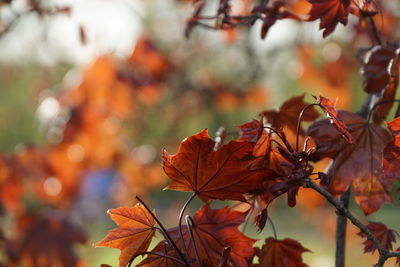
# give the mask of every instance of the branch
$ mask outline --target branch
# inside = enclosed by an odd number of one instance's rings
[[[313,181],[309,178],[305,178],[305,186],[313,189],[323,196],[326,200],[332,204],[342,216],[344,216],[350,220],[353,225],[354,225],[367,235],[367,239],[372,241],[377,249],[380,255],[378,262],[374,267],[382,267],[386,260],[391,257],[396,257],[400,256],[400,252],[392,252],[388,250],[384,249],[379,241],[367,227],[367,226],[362,223],[346,208],[344,206],[340,201],[327,191],[318,185]]]
[[[376,41],[379,45],[382,45],[382,41],[381,37],[377,28],[373,17],[369,17],[369,21],[373,34],[374,37]]]

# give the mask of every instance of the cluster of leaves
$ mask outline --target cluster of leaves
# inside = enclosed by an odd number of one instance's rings
[[[369,96],[359,113],[335,109],[335,102],[320,95],[313,104],[304,103],[303,96],[293,98],[284,103],[278,111],[267,110],[260,113],[260,119],[251,121],[240,126],[240,137],[225,144],[226,135],[221,129],[214,142],[205,130],[184,140],[176,154],[172,155],[163,150],[163,168],[171,183],[165,189],[194,192],[180,211],[177,228],[166,229],[142,200],[133,208],[126,207],[108,211],[119,227],[109,233],[97,246],[106,246],[121,249],[120,266],[130,265],[137,256],[148,255],[137,266],[266,266],[306,266],[302,261],[301,253],[309,251],[297,241],[290,239],[279,240],[276,235],[266,239],[262,248],[253,248],[255,240],[246,236],[237,229],[254,211],[258,212],[254,222],[261,232],[268,221],[272,224],[268,210],[270,203],[280,196],[286,193],[289,207],[295,207],[299,187],[310,187],[322,195],[356,226],[360,229],[359,235],[367,239],[364,243],[364,252],[379,251],[380,257],[377,266],[382,266],[389,257],[399,257],[400,253],[392,251],[396,232],[387,228],[382,222],[370,222],[365,226],[349,212],[335,197],[340,196],[351,188],[356,202],[367,216],[380,209],[383,204],[392,202],[392,188],[395,181],[400,179],[398,135],[399,129],[399,108],[395,113],[395,119],[387,124],[389,131],[381,126],[394,105],[399,76],[398,46],[390,42],[384,42],[375,25],[374,18],[380,11],[375,2],[334,0],[318,1],[308,0],[311,5],[307,21],[319,19],[324,38],[332,33],[339,23],[346,25],[350,14],[357,15],[361,24],[367,21],[376,45],[360,51],[363,77],[363,89]],[[252,24],[259,19],[263,21],[261,37],[265,37],[270,27],[279,19],[301,19],[288,9],[285,1],[262,1],[254,6],[248,15],[232,15],[231,1],[220,0],[217,15],[209,16],[203,15],[207,2],[200,0],[195,2],[195,10],[187,25],[186,36],[196,26],[217,29],[230,29],[243,24]],[[235,211],[233,205],[215,211],[209,207],[212,200],[227,200],[251,203],[251,208],[246,212]],[[194,216],[185,215],[186,225],[181,225],[187,206],[196,196],[206,203]],[[332,161],[326,172],[314,172],[314,163],[328,157]],[[157,230],[165,237],[153,250],[149,250],[151,239]],[[317,105],[328,117],[317,121],[320,115],[315,109]],[[302,127],[303,121],[312,122],[305,131]],[[215,25],[204,24],[209,20],[216,20]],[[252,263],[257,256],[259,264]],[[321,185],[315,184],[314,179],[319,180]]]
[[[347,184],[343,191],[352,184],[355,194],[355,198],[366,214],[376,211],[387,198],[393,179],[388,179],[382,174],[376,172],[378,161],[382,162],[382,155],[385,144],[391,139],[389,134],[377,125],[368,123],[358,115],[345,111],[336,111],[333,102],[321,96],[317,99],[317,103],[308,105],[303,101],[303,97],[296,97],[283,104],[279,111],[267,110],[262,113],[270,123],[265,125],[264,117],[239,126],[240,134],[238,139],[225,144],[223,138],[213,141],[205,130],[184,140],[175,156],[163,151],[163,169],[172,182],[165,189],[194,192],[182,209],[177,227],[166,230],[143,202],[132,208],[125,207],[108,211],[119,227],[108,234],[97,246],[106,246],[121,249],[120,266],[124,266],[140,255],[149,255],[138,266],[173,266],[178,265],[211,266],[218,264],[225,266],[249,266],[256,254],[261,263],[275,263],[271,266],[285,266],[290,262],[297,266],[302,266],[301,253],[308,251],[296,241],[291,239],[279,240],[275,237],[268,238],[261,249],[253,249],[254,240],[247,237],[238,231],[238,226],[244,222],[249,212],[237,212],[228,207],[217,210],[210,209],[209,202],[216,199],[223,200],[249,201],[252,205],[252,212],[258,207],[264,207],[256,218],[255,223],[261,232],[268,219],[267,206],[279,196],[286,193],[289,206],[295,206],[298,189],[306,184],[306,180],[314,175],[321,180],[321,185],[333,193],[340,192],[336,184]],[[391,250],[395,238],[393,230],[388,230],[384,224],[371,222],[368,226],[385,249]],[[303,149],[299,150],[299,136],[303,131],[297,122],[296,113],[305,121],[312,121],[319,117],[313,105],[321,107],[329,118],[315,122],[308,128],[309,138],[305,139]],[[336,155],[332,157],[334,166],[329,173],[313,173],[312,162],[332,154],[331,148],[347,154],[346,159]],[[187,205],[196,196],[206,203],[193,217],[186,215],[186,227],[181,222]],[[148,251],[151,239],[158,229],[165,238],[153,250]],[[293,146],[281,130],[283,124],[298,134]],[[375,246],[368,239],[365,243],[365,252],[374,252]],[[347,168],[346,172],[347,176],[339,176],[343,168]],[[365,162],[370,165],[366,167],[357,162]],[[311,139],[315,142],[315,146],[310,146]],[[161,228],[155,227],[156,219]],[[386,149],[393,149],[393,145],[388,145]],[[365,233],[361,232],[361,236],[366,237]]]
[[[246,85],[249,89],[245,91],[229,91],[230,85],[214,77],[196,84],[191,81],[183,81],[177,84],[177,77],[189,68],[190,60],[182,62],[177,61],[174,54],[168,54],[156,47],[153,41],[147,38],[142,38],[138,42],[132,55],[124,61],[118,61],[109,57],[100,57],[84,70],[79,84],[74,87],[56,91],[47,90],[41,95],[42,101],[38,111],[46,141],[43,145],[29,145],[19,146],[14,153],[0,155],[0,192],[1,220],[9,223],[3,225],[0,241],[0,245],[4,250],[4,256],[1,260],[4,264],[21,263],[27,266],[41,266],[59,264],[63,266],[76,266],[80,260],[72,248],[74,243],[82,243],[89,238],[84,237],[84,230],[71,222],[69,217],[80,203],[80,197],[86,193],[84,185],[93,178],[89,173],[110,170],[114,177],[109,177],[111,188],[104,197],[119,203],[124,202],[129,194],[133,193],[144,196],[150,191],[160,187],[165,181],[156,159],[151,154],[154,148],[142,144],[148,142],[147,134],[148,128],[154,127],[153,115],[163,117],[164,124],[156,123],[162,135],[170,136],[175,130],[177,122],[184,123],[190,113],[184,114],[174,109],[167,113],[163,110],[179,102],[183,106],[187,106],[191,98],[198,98],[198,107],[192,106],[194,113],[207,108],[229,111],[239,106],[239,99],[248,98],[249,104],[254,104],[252,93],[258,96],[263,93],[264,89],[251,81]],[[47,227],[47,221],[71,224],[80,233],[78,238],[68,230],[49,232],[49,245],[53,243],[51,257],[47,246],[37,246],[41,241],[39,232],[52,227]],[[45,109],[49,103],[56,106],[54,115],[40,117],[42,105]],[[132,131],[123,125],[128,121],[134,125],[139,125],[143,131]],[[172,92],[170,82],[179,87],[179,92]],[[137,153],[144,151],[151,155],[146,159]],[[193,96],[195,86],[202,89]],[[207,101],[215,98],[221,99],[218,103]],[[99,214],[95,211],[85,212],[90,218],[90,212]],[[117,190],[119,194],[111,194],[112,190]]]

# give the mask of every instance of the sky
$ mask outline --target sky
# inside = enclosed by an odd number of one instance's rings
[[[68,6],[72,9],[70,14],[59,14],[40,18],[34,13],[24,16],[14,27],[11,31],[0,38],[0,62],[16,62],[33,61],[47,65],[51,65],[65,62],[72,64],[86,64],[98,55],[111,53],[122,58],[130,54],[141,32],[141,19],[143,12],[140,0],[50,0],[48,5]],[[14,0],[12,7],[17,13],[23,10],[25,0]],[[6,19],[12,17],[12,13],[7,8],[3,8],[0,12],[2,18]],[[82,43],[81,32],[84,32],[86,42]]]

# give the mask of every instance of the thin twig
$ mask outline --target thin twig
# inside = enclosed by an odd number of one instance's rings
[[[299,135],[301,124],[302,118],[307,109],[314,106],[319,106],[319,104],[315,103],[311,103],[313,104],[309,104],[302,109],[300,113],[297,121],[296,138],[296,151],[298,151]]]
[[[270,217],[269,215],[268,218],[269,224],[270,224],[273,231],[274,237],[277,241],[277,238],[278,240],[277,235],[276,229],[273,222]]]
[[[178,254],[185,264],[187,266],[191,266],[188,262],[187,260],[178,248],[176,244],[170,236],[168,232],[163,225],[148,207],[140,197],[136,196],[136,198],[144,207],[150,214],[161,228],[164,235],[167,239],[169,243],[173,246],[175,250]],[[183,246],[185,246],[184,243]]]
[[[377,249],[380,255],[378,263],[374,266],[378,267],[382,267],[386,260],[391,257],[400,257],[400,252],[392,252],[388,250],[384,249],[380,242],[368,228],[367,226],[362,223],[346,208],[343,205],[340,201],[327,191],[321,187],[316,184],[315,182],[308,178],[305,178],[305,186],[313,189],[320,194],[337,209],[338,212],[350,220],[352,224],[359,228],[362,232],[366,234],[368,240],[372,241],[374,245]]]
[[[195,191],[185,203],[182,208],[180,212],[178,223],[179,232],[180,238],[182,242],[185,254],[189,256],[188,251],[186,247],[185,241],[183,237],[182,226],[182,221],[184,213],[186,209],[189,204],[194,198],[197,194]]]
[[[192,218],[188,215],[185,218],[185,219],[189,233],[190,237],[191,240],[194,248],[194,252],[195,254],[196,260],[199,266],[202,266],[198,253],[198,252],[195,240],[193,234],[193,230],[194,222]]]
[[[373,34],[374,37],[376,41],[379,45],[382,45],[382,41],[381,37],[377,28],[373,17],[368,17],[369,21]]]

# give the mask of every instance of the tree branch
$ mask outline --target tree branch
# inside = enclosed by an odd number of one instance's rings
[[[305,178],[305,186],[313,189],[323,196],[323,197],[335,207],[340,214],[350,220],[353,225],[354,225],[366,234],[368,240],[371,240],[374,244],[378,251],[380,256],[378,262],[375,266],[378,267],[382,267],[386,260],[391,257],[396,257],[400,256],[400,252],[392,252],[388,250],[384,249],[379,241],[367,227],[367,226],[360,222],[340,201],[327,191],[321,187],[317,185],[314,181],[309,178]]]

